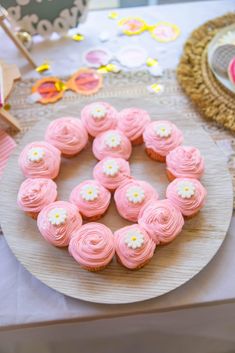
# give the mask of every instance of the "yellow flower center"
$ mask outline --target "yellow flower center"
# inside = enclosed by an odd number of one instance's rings
[[[112,166],[110,165],[109,164],[108,169],[112,169]]]
[[[161,129],[162,132],[165,132],[166,130],[163,126]]]
[[[112,137],[111,141],[114,142],[116,141],[115,137]]]
[[[132,241],[136,241],[137,239],[137,237],[136,236],[132,236],[131,239]]]
[[[90,188],[88,191],[89,196],[90,194],[91,196],[93,192]]]
[[[133,196],[135,197],[139,197],[139,193],[135,192]]]
[[[34,156],[37,156],[39,154],[37,153],[39,152],[35,151],[33,153]]]
[[[54,215],[56,216],[55,217],[58,219],[60,216],[58,213]]]
[[[186,186],[184,189],[184,191],[189,191],[189,187]]]

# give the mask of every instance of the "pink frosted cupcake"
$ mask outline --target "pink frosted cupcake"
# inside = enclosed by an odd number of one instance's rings
[[[35,142],[29,144],[25,146],[21,153],[19,157],[19,165],[25,177],[30,178],[48,178],[52,179],[56,178],[59,172],[61,160],[61,152],[55,147],[48,143],[43,141]]]
[[[170,200],[163,200],[151,201],[142,208],[140,212],[138,222],[141,227],[147,232],[156,244],[165,244],[169,243],[174,240],[181,231],[184,224],[184,220],[182,215],[178,208],[174,207]]]
[[[85,269],[89,271],[98,271],[104,269],[111,261],[114,256],[115,252],[114,239],[113,234],[109,228],[102,224],[98,223],[91,222],[82,226],[73,236],[70,242],[69,247],[69,252],[78,263]]]
[[[111,157],[122,158],[128,160],[130,156],[132,151],[132,147],[130,142],[128,138],[121,131],[117,130],[109,130],[99,135],[94,139],[92,148],[94,156],[99,160],[101,160],[106,157]]]
[[[121,158],[114,158],[106,157],[96,164],[95,169],[94,167],[93,174],[94,178],[100,182],[104,187],[111,191],[113,191],[118,187],[119,187],[121,183],[129,177],[130,177],[130,170],[129,163],[125,160]]]
[[[146,265],[150,261],[153,256],[156,245],[144,229],[143,229],[137,224],[132,225],[124,227],[115,232],[114,235],[115,247],[118,261],[125,267],[132,270],[139,269]]]
[[[116,109],[109,104],[104,102],[96,102],[85,106],[81,112],[81,119],[84,125],[88,132],[92,137],[96,137],[99,134],[103,132],[111,129],[115,129],[117,125],[117,113]]]
[[[166,192],[166,196],[172,203],[176,207],[178,207],[182,214],[188,218],[189,218],[197,214],[204,205],[207,192],[203,186],[197,179],[183,178],[177,178],[168,185]]]
[[[118,212],[124,218],[135,223],[138,219],[139,213],[142,207],[152,199],[158,199],[158,195],[155,189],[148,183],[144,181],[131,179],[126,181],[115,191],[114,198]]]
[[[42,235],[47,241],[55,246],[60,247],[64,247],[68,245],[72,235],[75,232],[81,227],[82,223],[82,219],[80,214],[76,206],[68,202],[61,201],[57,201],[50,204],[42,209],[38,216],[37,223],[39,230]]]
[[[126,108],[128,109],[123,109],[118,115],[118,129],[122,131],[128,138],[132,143],[134,145],[142,144],[143,142],[143,137],[142,135],[144,130],[146,126],[150,123],[151,119],[148,113],[144,110],[136,108]]]
[[[83,124],[79,119],[71,117],[66,117],[58,119],[51,122],[48,127],[45,134],[45,140],[60,150],[62,154],[66,157],[70,157],[75,155],[79,153],[86,145],[88,141],[88,134]]]
[[[51,203],[55,201],[57,197],[57,187],[56,183],[51,180],[46,178],[35,178],[31,179],[29,178],[24,181],[21,185],[18,194],[17,199],[18,207],[25,212],[34,219],[36,219],[40,211],[46,206]]]
[[[183,136],[181,131],[172,123],[170,121],[162,120],[158,120],[160,121],[155,121],[148,125],[147,126],[144,131],[143,136],[144,141],[147,154],[153,159],[161,162],[165,162],[167,154],[172,150],[183,143]]]
[[[191,178],[200,179],[204,172],[204,159],[201,155],[199,150],[197,148],[190,146],[179,146],[173,150],[167,155],[166,160],[167,174],[170,181],[174,180],[176,178]]]
[[[94,180],[86,180],[75,187],[72,191],[70,195],[70,201],[77,206],[80,212],[85,220],[94,221],[100,219],[104,214],[108,208],[110,203],[111,195],[109,191],[101,185],[98,181]]]

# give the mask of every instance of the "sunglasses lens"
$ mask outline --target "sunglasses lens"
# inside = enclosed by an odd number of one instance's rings
[[[101,86],[102,82],[102,78],[101,77],[96,71],[92,70],[86,70],[78,72],[74,78],[74,82],[76,87],[76,91],[80,93],[87,94],[91,94],[97,91],[98,91]]]
[[[31,91],[36,92],[40,95],[41,99],[38,101],[45,104],[47,103],[51,103],[55,102],[61,98],[62,98],[64,89],[60,89],[60,82],[58,79],[52,78],[45,78],[47,79],[43,79],[36,84]]]

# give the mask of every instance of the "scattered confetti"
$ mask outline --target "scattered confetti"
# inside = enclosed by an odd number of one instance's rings
[[[147,86],[147,90],[152,93],[155,93],[160,94],[164,92],[164,86],[161,84],[156,83],[154,84],[153,84],[149,86]]]
[[[59,81],[55,82],[55,88],[56,88],[58,92],[65,91],[67,88],[66,84],[62,81],[58,80]]]
[[[144,20],[140,18],[136,17],[127,17],[129,18],[124,18],[119,21],[118,23],[119,27],[121,27],[123,33],[130,36],[132,35],[136,35],[141,33],[148,29],[148,26]]]
[[[119,13],[113,11],[109,13],[108,16],[109,19],[117,19],[119,15],[117,14]]]
[[[42,73],[51,69],[51,65],[47,62],[44,63],[36,68],[36,70],[38,73]]]
[[[121,71],[120,67],[114,64],[107,64],[109,65],[101,66],[101,67],[97,69],[97,72],[104,74],[108,73],[109,72],[117,73]]]
[[[99,40],[102,42],[106,42],[110,39],[111,35],[110,32],[106,31],[104,31],[100,33],[99,36]]]
[[[77,33],[78,34],[74,34],[72,37],[72,38],[74,41],[78,41],[79,42],[84,40],[85,39],[84,35]]]
[[[180,34],[180,29],[177,25],[162,21],[160,22],[159,22],[154,26],[151,27],[150,31],[153,38],[160,42],[167,42],[174,41]]]
[[[161,64],[156,64],[156,65],[148,67],[148,71],[152,76],[159,77],[163,75],[163,70],[161,66],[159,65]]]
[[[150,57],[148,57],[146,61],[146,65],[149,67],[151,67],[157,64],[158,64],[158,60],[156,59],[154,59]]]

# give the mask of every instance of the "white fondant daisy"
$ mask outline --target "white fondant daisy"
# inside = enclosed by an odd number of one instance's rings
[[[180,181],[177,185],[177,191],[178,195],[182,197],[182,198],[186,198],[188,199],[192,197],[195,193],[195,186],[192,182],[188,181]]]
[[[92,117],[97,120],[102,119],[106,116],[107,112],[106,108],[104,106],[100,105],[95,105],[92,110],[91,113]]]
[[[129,188],[128,188],[126,192],[126,196],[128,200],[129,201],[135,204],[137,203],[141,203],[144,199],[145,198],[145,194],[144,189],[138,186],[133,186]]]
[[[105,135],[105,139],[104,141],[107,146],[111,148],[114,148],[120,146],[121,142],[121,137],[119,133],[117,132],[110,132]]]
[[[165,124],[156,124],[154,127],[154,132],[160,137],[169,137],[171,135],[172,129],[170,126],[171,125]]]
[[[132,230],[127,233],[125,237],[125,242],[128,247],[133,249],[140,248],[144,243],[144,236],[137,228],[136,230]]]
[[[41,161],[44,157],[45,156],[45,152],[43,148],[37,147],[33,147],[35,148],[31,148],[28,152],[28,159],[32,162],[37,162]]]
[[[48,217],[49,222],[53,225],[59,225],[64,224],[67,218],[67,213],[66,209],[62,208],[54,208],[49,212]]]
[[[118,164],[116,160],[112,159],[110,159],[106,160],[103,164],[103,173],[108,176],[114,176],[118,174],[119,170],[120,169]]]
[[[84,185],[80,191],[81,197],[86,201],[92,201],[98,198],[99,194],[99,189],[96,185],[88,184],[86,185]]]

